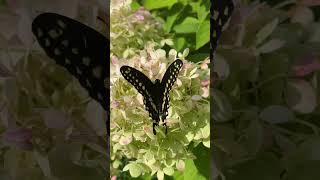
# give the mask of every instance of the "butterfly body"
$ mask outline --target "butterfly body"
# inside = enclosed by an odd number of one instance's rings
[[[167,132],[167,128],[165,120],[168,114],[169,103],[170,99],[169,93],[173,85],[177,78],[179,72],[184,62],[178,59],[171,64],[168,68],[163,77],[161,81],[157,79],[153,82],[144,74],[138,70],[129,66],[123,66],[119,69],[124,78],[136,88],[138,92],[142,95],[144,99],[144,103],[145,107],[153,121],[153,133],[156,135],[155,126],[158,126],[161,120],[166,128],[166,134]]]

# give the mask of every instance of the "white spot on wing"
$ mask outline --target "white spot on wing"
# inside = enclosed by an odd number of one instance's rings
[[[102,70],[101,67],[98,66],[94,68],[92,72],[93,76],[98,79],[102,78],[101,77]]]
[[[50,37],[54,39],[58,37],[59,35],[56,30],[53,29],[48,32],[48,33]]]
[[[61,53],[61,51],[57,48],[54,49],[54,54],[56,55],[60,55]]]
[[[60,27],[64,29],[66,26],[66,25],[62,20],[58,20],[57,23]]]
[[[69,41],[67,40],[63,40],[62,43],[65,47],[68,47],[69,43]]]
[[[39,27],[37,30],[37,35],[39,38],[43,36],[43,32]]]
[[[77,48],[72,48],[72,53],[74,54],[78,54],[79,52]]]
[[[45,46],[48,47],[50,46],[50,41],[47,37],[45,40]]]
[[[88,57],[83,57],[82,60],[83,64],[87,66],[91,65],[90,64],[90,58]]]

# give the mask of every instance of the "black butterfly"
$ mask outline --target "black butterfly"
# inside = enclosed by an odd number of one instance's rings
[[[44,13],[37,16],[32,23],[32,31],[40,45],[45,51],[50,58],[54,59],[56,63],[66,68],[71,74],[77,78],[82,86],[87,89],[88,93],[93,99],[97,100],[108,113],[109,109],[109,91],[106,87],[104,81],[109,79],[108,78],[110,63],[108,62],[110,50],[109,41],[105,36],[93,29],[77,21],[61,15],[53,13]],[[109,119],[107,119],[107,124],[109,124]],[[109,128],[107,128],[108,133],[109,135]]]
[[[211,26],[210,29],[210,43],[211,47],[210,58],[211,60],[213,57],[214,51],[215,51],[224,26],[231,16],[234,9],[233,0],[211,0],[211,10],[210,8],[211,13],[210,22]]]
[[[182,61],[178,59],[171,64],[166,71],[163,77],[161,82],[157,79],[153,82],[145,75],[141,72],[134,68],[127,66],[123,66],[119,69],[124,78],[136,88],[139,93],[143,96],[144,100],[145,107],[153,121],[153,132],[156,136],[155,126],[159,125],[160,120],[162,120],[163,124],[166,128],[166,135],[167,133],[167,128],[165,120],[168,114],[169,103],[170,99],[169,94],[172,87],[177,78],[178,74],[182,67],[183,63]]]

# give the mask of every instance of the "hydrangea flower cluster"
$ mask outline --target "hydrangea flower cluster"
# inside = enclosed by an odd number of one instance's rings
[[[206,147],[210,147],[210,124],[209,79],[209,69],[208,67],[209,59],[199,63],[193,63],[185,59],[188,54],[188,49],[179,54],[173,49],[167,54],[165,50],[161,49],[154,49],[155,45],[151,44],[129,60],[120,60],[114,56],[112,57],[111,74],[111,126],[110,124],[111,132],[110,140],[111,146],[111,158],[113,162],[113,171],[121,165],[121,158],[124,156],[130,159],[129,163],[124,167],[124,171],[129,170],[132,177],[137,177],[145,173],[157,174],[159,179],[165,175],[172,175],[175,169],[182,171],[184,168],[184,160],[195,158],[188,147],[192,141],[196,145],[202,142]],[[172,62],[178,57],[184,61],[184,64],[176,82],[170,93],[170,104],[169,113],[166,121],[168,126],[168,133],[166,136],[161,125],[157,130],[158,134],[153,136],[152,129],[152,121],[144,107],[143,98],[120,74],[120,67],[123,65],[129,65],[141,71],[153,80],[162,78],[168,66]]]
[[[160,22],[155,19],[148,11],[143,8],[135,11],[130,8],[131,0],[122,0],[120,1],[111,1],[111,3],[110,30],[111,28],[110,37],[112,40],[110,49],[112,53],[118,57],[128,58],[139,52],[139,50],[144,48],[145,45],[151,42],[160,42],[158,46],[166,44],[170,46],[173,44],[172,40],[164,38],[165,33]]]

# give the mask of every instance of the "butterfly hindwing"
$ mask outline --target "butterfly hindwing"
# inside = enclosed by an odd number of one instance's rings
[[[219,39],[221,35],[223,27],[229,19],[234,9],[233,0],[211,0],[211,14],[210,21],[211,25],[210,32],[210,42],[211,48],[210,59],[212,59],[214,52],[216,49],[218,42]]]
[[[43,13],[35,18],[32,24],[32,31],[41,47],[42,47],[48,56],[56,61],[56,63],[66,68],[71,74],[77,78],[82,86],[87,89],[88,92],[91,97],[99,102],[105,110],[108,110],[109,104],[109,92],[106,88],[104,82],[108,75],[109,66],[110,66],[107,60],[109,57],[109,40],[100,33],[89,27],[77,21],[61,15],[53,13]]]
[[[163,92],[162,101],[162,107],[161,105],[162,111],[162,119],[166,119],[168,112],[170,97],[170,91],[175,82],[182,67],[183,63],[181,60],[178,59],[172,63],[167,69],[163,77],[161,82],[162,88],[162,94]]]

